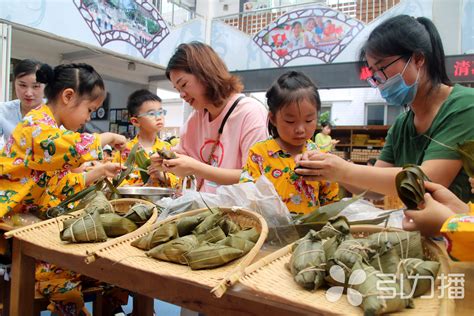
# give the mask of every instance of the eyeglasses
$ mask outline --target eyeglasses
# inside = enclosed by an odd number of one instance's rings
[[[138,118],[143,117],[153,117],[157,118],[161,116],[166,116],[167,112],[167,110],[165,109],[158,109],[160,110],[155,110],[149,111],[135,116]]]
[[[373,75],[367,78],[367,82],[373,87],[376,88],[380,85],[385,83],[388,79],[388,77],[385,73],[384,70],[385,70],[390,66],[401,59],[406,57],[402,55],[388,64],[378,69],[378,70],[373,73]]]

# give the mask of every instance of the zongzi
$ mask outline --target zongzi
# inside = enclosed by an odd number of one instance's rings
[[[364,315],[378,315],[384,313],[388,313],[402,310],[406,307],[412,307],[412,301],[407,298],[403,298],[398,283],[392,281],[390,277],[385,275],[378,271],[373,267],[361,261],[357,261],[353,267],[353,271],[362,270],[365,275],[365,279],[362,283],[354,282],[352,286],[358,292],[352,292],[348,289],[348,294],[353,296],[352,301],[357,296],[359,300],[362,300],[361,305],[364,311]]]
[[[367,239],[376,241],[381,247],[388,242],[394,248],[401,259],[414,258],[423,259],[423,250],[421,240],[421,236],[419,232],[407,232],[409,231],[391,232],[385,231],[370,235]]]
[[[308,234],[299,241],[294,244],[294,248],[289,263],[289,267],[295,281],[297,283],[304,288],[312,290],[318,289],[324,281],[326,260],[325,254],[321,242],[318,238],[315,238],[315,232],[312,229]]]
[[[414,258],[410,258],[402,260],[398,273],[407,275],[412,287],[415,287],[413,297],[417,297],[424,294],[431,289],[433,294],[435,289],[435,283],[439,268],[441,263],[433,261],[425,261],[420,259]]]
[[[144,236],[140,238],[133,241],[131,245],[144,250],[149,250],[159,245],[167,242],[178,237],[178,235],[176,223],[171,222],[165,224],[150,232]]]
[[[215,244],[220,244],[228,246],[234,248],[242,250],[245,254],[249,252],[255,245],[256,244],[246,239],[231,234],[224,239],[220,240]]]
[[[177,227],[179,236],[184,236],[189,234],[193,231],[195,227],[201,223],[206,217],[212,214],[212,212],[210,211],[206,211],[192,216],[186,216],[179,219],[177,223]]]
[[[396,187],[398,195],[402,202],[406,205],[408,209],[417,209],[420,204],[424,201],[424,196],[425,192],[424,183],[425,180],[429,180],[428,178],[421,169],[421,168],[415,165],[406,165],[396,176]]]
[[[102,215],[101,213],[100,218],[105,232],[108,237],[117,237],[131,232],[137,229],[137,225],[134,222],[115,213],[107,213]]]
[[[100,214],[110,213],[114,213],[114,211],[113,207],[106,197],[102,191],[96,191],[95,195],[85,207],[84,210],[88,213],[92,213],[97,210]]]
[[[139,226],[143,225],[152,215],[153,214],[153,210],[155,206],[144,204],[142,204],[138,203],[131,207],[130,210],[122,217],[128,218]]]
[[[187,253],[198,246],[198,240],[196,236],[192,235],[187,235],[167,242],[167,243],[159,245],[146,252],[146,255],[162,260],[176,263],[185,264],[187,263],[186,258],[183,256]]]
[[[215,243],[226,238],[226,236],[223,230],[218,226],[215,227],[207,231],[200,234],[195,234],[198,239],[199,243],[205,242],[214,243]]]
[[[218,267],[238,258],[242,256],[244,253],[242,250],[218,244],[206,243],[197,248],[193,249],[184,255],[186,259],[187,263],[192,270]]]
[[[102,225],[99,213],[96,209],[94,212],[86,214],[79,218],[66,219],[63,223],[64,227],[60,234],[60,239],[63,241],[74,242],[72,243],[81,242],[92,242],[105,241],[107,238],[107,236]]]

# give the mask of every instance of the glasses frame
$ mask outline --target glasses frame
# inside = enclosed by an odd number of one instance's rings
[[[167,110],[165,109],[162,109],[158,110],[154,110],[146,112],[141,114],[136,115],[134,116],[138,118],[145,117],[149,117],[151,116],[157,118],[162,116],[166,116],[167,114]]]
[[[367,78],[367,81],[372,87],[376,88],[380,85],[382,85],[389,79],[385,72],[384,72],[387,68],[403,58],[407,56],[403,55],[402,55],[401,56],[397,58],[388,64],[384,66],[379,68],[378,70],[373,72],[373,75]],[[377,75],[378,72],[381,72],[385,78],[385,79],[380,76]]]

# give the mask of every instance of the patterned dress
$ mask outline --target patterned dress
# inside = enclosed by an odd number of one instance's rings
[[[114,162],[125,162],[131,150],[135,144],[139,143],[138,135],[126,144],[126,149],[121,152],[116,152],[113,159]],[[153,146],[151,151],[145,153],[146,157],[148,158],[159,150],[170,150],[172,145],[156,137],[155,142]],[[166,187],[178,188],[181,184],[180,179],[175,175],[171,173],[167,172],[166,175],[169,181],[168,184],[161,182],[152,184],[153,186]],[[138,170],[134,170],[129,176],[121,185],[144,185]],[[139,149],[144,147],[139,144]]]
[[[445,238],[445,241],[447,245],[447,251],[451,258],[456,261],[474,261],[474,204],[469,202],[470,210],[469,214],[457,214],[446,220],[441,229],[441,232]]]
[[[8,213],[26,212],[35,213],[41,217],[48,208],[58,204],[67,197],[85,188],[84,175],[70,172],[69,170],[78,167],[84,162],[102,159],[102,151],[100,139],[96,134],[77,133],[58,126],[49,107],[41,104],[39,107],[29,112],[13,131],[0,154],[0,218]]]
[[[245,166],[241,176],[240,182],[256,181],[261,175],[265,175],[273,184],[282,201],[286,204],[290,212],[298,214],[305,214],[309,213],[323,205],[337,201],[338,197],[339,187],[337,183],[324,181],[306,181],[300,176],[294,172],[296,165],[294,158],[288,153],[283,150],[273,138],[268,139],[257,143],[250,149],[246,166]],[[317,149],[316,145],[310,140],[308,140],[302,152]]]
[[[44,212],[50,207],[55,206],[68,196],[85,188],[84,174],[73,173],[68,170],[78,167],[84,162],[102,159],[102,151],[100,139],[96,134],[77,133],[58,126],[50,109],[47,105],[42,105],[29,112],[13,131],[0,154],[0,216],[20,212],[30,212],[44,218]],[[35,274],[36,290],[50,300],[49,310],[60,315],[89,315],[85,307],[82,293],[83,277],[76,273],[42,261],[37,261]],[[107,298],[113,306],[126,303],[128,295],[125,291],[116,288]],[[116,290],[120,292],[117,296]]]

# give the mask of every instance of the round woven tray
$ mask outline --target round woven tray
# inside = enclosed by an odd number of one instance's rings
[[[244,275],[240,278],[239,282],[253,291],[258,295],[277,301],[286,303],[292,307],[301,308],[302,311],[309,313],[329,315],[363,315],[362,308],[353,306],[348,302],[345,294],[337,301],[332,303],[327,300],[325,294],[328,287],[324,286],[316,291],[312,292],[302,288],[294,281],[290,272],[284,265],[289,262],[291,255],[291,244],[263,258],[245,269]],[[432,299],[418,298],[414,299],[415,309],[406,309],[396,314],[411,315],[451,315],[454,307],[452,300],[448,300],[446,294],[444,298],[438,299],[436,293]],[[429,240],[422,238],[424,255],[427,259],[437,261],[441,263],[439,274],[447,275],[449,270],[447,259],[440,248],[436,244]],[[351,231],[354,237],[361,238],[373,233],[379,232],[384,230],[382,227],[370,225],[351,226]],[[437,279],[434,290],[436,290],[440,282]],[[388,228],[387,231],[400,231],[400,230]]]
[[[104,258],[115,262],[119,262],[129,268],[144,271],[151,272],[157,275],[173,275],[173,277],[205,286],[210,288],[214,295],[220,297],[225,293],[226,289],[237,281],[241,277],[244,270],[252,261],[259,251],[265,240],[268,233],[268,228],[266,222],[263,217],[256,213],[242,208],[229,208],[221,207],[220,210],[243,228],[254,227],[260,232],[260,237],[251,251],[241,258],[233,261],[223,266],[211,269],[197,270],[191,270],[188,266],[162,261],[152,258],[146,256],[144,251],[135,247],[131,246],[131,242],[145,235],[163,224],[178,220],[183,217],[194,215],[209,210],[205,208],[179,214],[156,223],[152,226],[148,227],[146,232],[143,231],[139,233],[134,232],[119,240],[104,245],[89,255],[86,260],[87,263],[93,262],[97,258]]]
[[[83,216],[82,210],[65,215],[13,230],[5,234],[6,238],[13,237],[30,242],[34,244],[38,244],[49,249],[59,250],[63,252],[82,256],[86,256],[89,252],[93,252],[95,248],[126,237],[127,235],[115,238],[111,238],[104,242],[90,243],[66,243],[60,240],[60,232],[63,226],[63,222],[67,219]],[[127,212],[134,205],[138,203],[156,206],[152,202],[139,199],[127,198],[125,199],[119,199],[110,201],[116,213],[123,214]],[[155,206],[152,216],[147,222],[132,233],[138,233],[147,231],[149,226],[156,221],[158,214]]]

